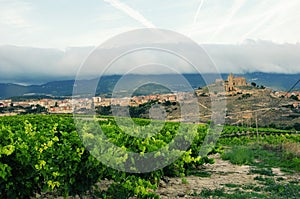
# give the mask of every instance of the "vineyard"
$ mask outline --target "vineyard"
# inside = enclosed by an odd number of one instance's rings
[[[134,119],[132,124],[124,118],[115,119],[108,117],[95,119],[93,123],[83,120],[75,125],[72,115],[27,115],[25,116],[2,117],[0,121],[0,187],[1,191],[0,198],[43,198],[70,197],[74,196],[82,198],[86,196],[90,198],[161,198],[156,192],[161,182],[168,178],[179,177],[184,180],[186,176],[193,175],[201,170],[202,165],[215,163],[213,159],[206,156],[200,157],[199,152],[208,132],[209,124],[184,124],[173,122],[167,122],[151,121],[144,119]],[[258,143],[260,147],[277,147],[292,143],[300,143],[300,136],[297,131],[291,131],[260,128],[258,137],[255,129],[239,127],[225,126],[220,138],[214,148],[207,155],[218,153],[222,154],[222,158],[229,160],[236,164],[247,164],[254,163],[255,154],[249,155],[254,149],[248,150],[247,146],[253,147],[253,143]],[[299,172],[300,156],[290,154],[281,161],[279,167],[294,172]],[[151,164],[157,170],[151,171],[150,164],[141,164],[140,166],[132,167],[140,159],[132,159],[128,152],[139,154],[138,158],[142,159],[147,154],[153,154]],[[160,168],[163,158],[167,156],[172,163]],[[106,189],[98,186],[103,182],[109,182]],[[118,150],[109,151],[110,144],[116,146]],[[103,134],[99,133],[97,125],[101,127]],[[244,154],[234,155],[234,154],[245,152]],[[110,164],[117,167],[106,166]],[[150,172],[142,172],[148,169]]]

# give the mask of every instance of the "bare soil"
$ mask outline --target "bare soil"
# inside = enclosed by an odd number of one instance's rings
[[[240,166],[231,164],[229,161],[225,161],[221,159],[219,154],[215,154],[209,157],[216,159],[214,164],[206,164],[200,169],[211,174],[209,177],[187,176],[185,178],[187,182],[183,181],[182,178],[169,178],[167,182],[161,181],[160,185],[156,193],[159,194],[162,199],[173,198],[201,198],[198,196],[191,196],[195,193],[199,194],[203,189],[211,189],[211,190],[223,188],[226,192],[231,190],[225,184],[233,184],[243,186],[243,185],[258,184],[254,179],[256,177],[260,175],[256,174],[251,174],[250,171],[252,167],[244,165]],[[275,179],[279,177],[287,181],[293,180],[298,181],[300,180],[300,175],[296,174],[288,174],[281,172],[279,168],[273,168],[272,170],[275,175],[274,177]]]

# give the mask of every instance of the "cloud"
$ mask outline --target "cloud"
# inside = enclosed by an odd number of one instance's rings
[[[125,4],[117,0],[104,0],[104,1],[109,3],[114,7],[119,10],[120,10],[132,18],[144,25],[145,27],[150,28],[155,28],[155,26],[151,23],[153,22],[148,21],[142,14]]]
[[[261,40],[257,41],[251,40],[246,40],[243,44],[237,45],[203,45],[211,57],[214,61],[221,72],[233,72],[237,73],[258,72],[284,73],[291,74],[296,73],[300,73],[300,57],[298,56],[300,52],[300,44],[276,44],[269,41],[265,41]]]
[[[201,68],[203,72],[211,72],[210,63],[207,58],[207,54],[211,58],[220,72],[225,73],[232,72],[236,73],[259,72],[265,72],[295,74],[300,72],[300,44],[277,44],[269,41],[257,40],[248,40],[239,45],[204,44],[203,47],[208,54],[196,50],[192,45],[188,43],[180,44],[182,52],[192,59],[198,60],[197,67]],[[69,48],[64,51],[56,49],[45,49],[25,47],[7,46],[0,46],[0,78],[1,82],[34,82],[38,81],[43,82],[55,79],[70,79],[74,78],[80,67],[90,53],[93,47],[75,47]],[[164,52],[147,50],[134,53],[123,57],[112,67],[107,71],[107,74],[121,74],[135,67],[145,64],[155,65],[155,63],[171,66],[174,69],[181,73],[191,73],[196,72],[193,68],[179,58]],[[115,47],[98,49],[102,57],[96,57],[96,59],[90,59],[91,67],[83,73],[87,77],[97,75],[100,67],[101,71],[105,66],[101,63],[108,63],[107,57],[119,54],[124,51],[124,46],[113,46]],[[146,70],[137,69],[138,73],[145,73],[159,74],[163,72],[157,67],[150,67]],[[165,43],[159,45],[170,49],[179,47],[177,43]],[[136,49],[139,46],[133,45],[128,48]]]
[[[86,57],[93,48],[89,47],[83,48],[69,48],[63,51],[56,49],[47,49],[26,47],[10,46],[0,46],[0,82],[18,82],[22,83],[43,82],[57,79],[74,78],[75,75],[81,63]]]

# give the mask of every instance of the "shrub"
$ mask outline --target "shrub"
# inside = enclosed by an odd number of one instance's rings
[[[231,150],[227,151],[225,151],[225,153],[221,155],[222,159],[227,160],[228,160],[233,164],[243,165],[244,164],[252,164],[254,161],[254,153],[252,150],[245,147],[239,146],[233,146]]]

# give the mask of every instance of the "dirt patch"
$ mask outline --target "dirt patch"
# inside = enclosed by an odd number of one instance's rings
[[[170,178],[166,181],[161,181],[160,185],[156,193],[159,194],[162,199],[173,198],[199,198],[199,196],[191,196],[195,193],[199,194],[203,189],[219,189],[224,188],[225,192],[226,190],[230,191],[230,189],[224,185],[229,184],[234,184],[240,186],[252,184],[257,184],[257,182],[253,179],[259,175],[257,174],[252,174],[250,171],[253,167],[245,165],[240,166],[231,164],[229,161],[225,161],[221,159],[219,154],[215,154],[209,157],[215,159],[215,164],[206,164],[201,167],[200,170],[210,173],[211,175],[210,177],[206,177],[190,176],[185,177],[187,183],[180,178]],[[277,167],[273,169],[275,175],[284,176],[285,180],[290,179],[299,180],[299,175],[288,175],[282,172]]]

